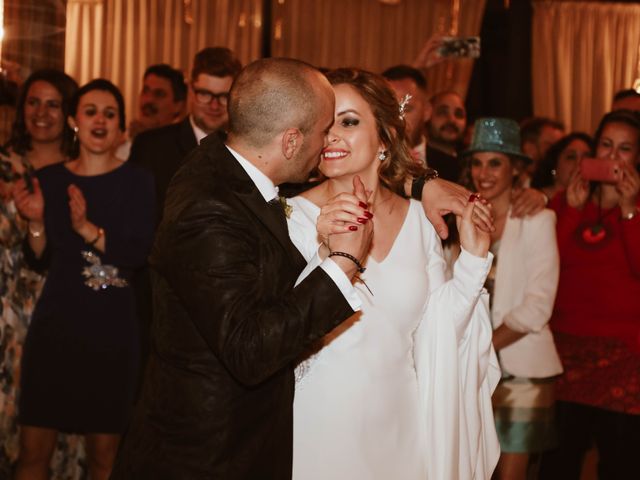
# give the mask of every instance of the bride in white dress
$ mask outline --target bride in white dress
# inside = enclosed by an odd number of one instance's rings
[[[330,237],[317,235],[349,231],[368,219],[363,213],[363,199],[374,216],[374,238],[357,290],[363,304],[362,310],[330,333],[298,367],[294,411],[293,480],[446,480],[489,479],[500,454],[491,409],[491,394],[499,378],[499,368],[491,344],[491,331],[486,294],[482,287],[493,257],[488,253],[489,235],[474,227],[472,217],[487,211],[471,200],[459,222],[462,252],[455,266],[452,280],[445,282],[445,263],[439,238],[417,202],[401,197],[404,177],[418,173],[404,141],[404,127],[395,98],[382,79],[365,71],[341,69],[328,73],[336,95],[335,121],[319,166],[327,181],[288,202],[293,207],[289,225],[291,238],[308,261],[317,254],[323,257],[330,252]],[[353,190],[361,179],[370,196]]]

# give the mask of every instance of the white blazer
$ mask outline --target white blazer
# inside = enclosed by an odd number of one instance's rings
[[[548,323],[553,310],[559,275],[559,256],[556,238],[555,213],[548,208],[535,215],[518,219],[508,216],[497,255],[497,267],[492,308],[492,321],[494,329],[504,323],[514,331],[528,333],[524,337],[498,352],[503,372],[520,377],[535,378],[544,378],[562,373],[562,367]]]

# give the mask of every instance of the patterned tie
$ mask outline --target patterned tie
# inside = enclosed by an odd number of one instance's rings
[[[288,232],[287,222],[284,207],[279,197],[275,197],[268,202],[267,202],[269,206],[274,212],[277,215],[279,222],[286,232]]]

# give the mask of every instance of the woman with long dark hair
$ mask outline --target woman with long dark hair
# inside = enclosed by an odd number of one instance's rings
[[[563,137],[550,147],[535,172],[532,179],[531,186],[544,192],[547,198],[551,199],[560,191],[566,189],[573,173],[578,167],[581,160],[590,155],[592,148],[592,140],[590,136],[584,133],[574,132]]]
[[[23,356],[20,407],[21,440],[16,479],[45,479],[58,431],[85,434],[90,478],[97,480],[108,478],[121,434],[124,430],[132,404],[138,371],[139,345],[133,293],[129,284],[133,270],[144,263],[153,235],[154,199],[152,178],[145,172],[116,158],[115,151],[125,127],[124,102],[120,91],[109,81],[97,79],[80,88],[71,103],[68,120],[77,137],[77,156],[63,164],[52,165],[38,172],[31,193],[24,181],[19,181],[13,193],[19,211],[28,221],[27,257],[33,267],[48,268],[48,275],[28,332]]]
[[[15,180],[51,164],[62,162],[68,158],[73,132],[66,122],[71,98],[77,89],[77,83],[62,71],[47,69],[36,71],[28,77],[19,93],[15,120],[12,129],[11,137],[0,156],[0,247],[4,253],[0,256],[0,367],[2,388],[0,394],[0,477],[9,479],[11,468],[18,454],[17,400],[19,396],[20,367],[22,348],[34,305],[40,293],[44,280],[42,276],[28,269],[23,259],[22,242],[27,233],[27,223],[17,214],[11,193],[12,185]],[[59,440],[57,460],[51,465],[53,478],[74,478],[82,469],[83,454],[81,446],[74,437],[64,437]]]
[[[638,170],[640,159],[640,118],[637,112],[620,110],[604,115],[596,132],[594,155],[599,161],[616,163],[622,175],[605,182],[585,180],[578,168],[574,173],[565,194],[556,196],[551,205],[558,216],[557,233],[560,256],[560,274],[557,298],[551,322],[557,347],[564,367],[564,373],[557,383],[557,412],[560,448],[543,456],[541,479],[579,479],[584,454],[594,442],[598,450],[598,478],[628,478],[637,468],[637,457],[640,440],[640,177]]]

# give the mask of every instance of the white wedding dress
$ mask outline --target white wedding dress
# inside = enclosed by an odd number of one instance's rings
[[[480,259],[463,251],[454,269],[454,279],[444,282],[445,265],[440,241],[418,202],[411,201],[404,223],[387,257],[379,263],[369,256],[363,278],[372,293],[360,282],[355,285],[363,304],[362,309],[324,338],[321,349],[301,363],[296,370],[296,388],[294,404],[294,439],[293,480],[446,480],[489,479],[500,454],[491,409],[491,394],[501,374],[491,343],[491,328],[483,284],[492,259]],[[316,219],[321,209],[301,196],[288,201],[293,208],[289,224],[290,238],[309,262],[317,254]]]

